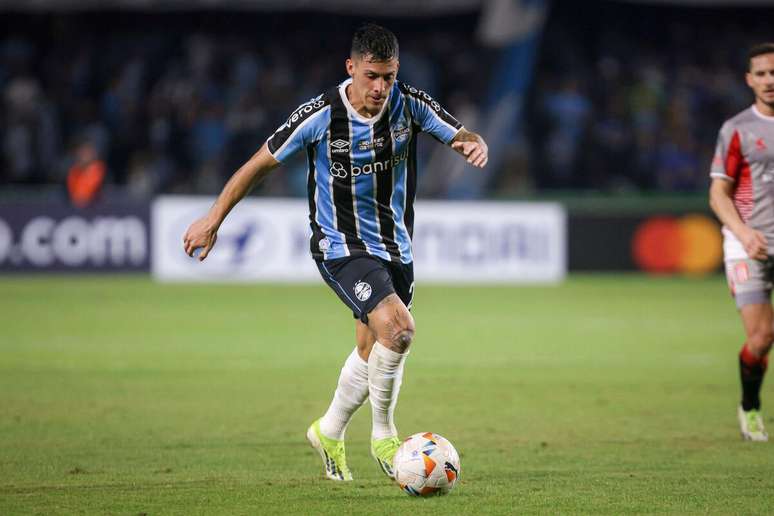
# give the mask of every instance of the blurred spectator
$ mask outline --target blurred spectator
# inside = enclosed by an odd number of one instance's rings
[[[579,81],[574,78],[569,78],[559,85],[558,89],[550,91],[545,94],[542,107],[549,122],[549,129],[546,135],[547,155],[547,171],[550,177],[549,184],[554,187],[569,186],[573,183],[573,168],[579,153],[581,141],[591,110],[591,105],[587,96],[581,92]]]
[[[3,92],[4,107],[2,135],[3,167],[8,182],[25,183],[39,183],[51,180],[51,173],[58,158],[59,140],[58,127],[53,110],[44,95],[37,79],[26,75],[9,80]]]
[[[76,206],[82,208],[89,206],[97,200],[105,180],[106,167],[104,162],[99,159],[95,145],[89,141],[85,141],[76,146],[74,161],[68,170],[66,179],[68,195],[72,203]]]

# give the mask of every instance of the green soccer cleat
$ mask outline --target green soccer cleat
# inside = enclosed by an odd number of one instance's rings
[[[325,475],[329,479],[337,481],[352,481],[353,477],[347,465],[346,460],[345,445],[343,441],[328,438],[321,433],[318,418],[309,428],[306,435],[312,447],[316,449],[322,459],[325,471]]]
[[[395,478],[393,467],[393,458],[401,443],[401,441],[396,437],[383,438],[385,439],[371,440],[371,455],[377,462],[384,473],[390,478],[394,480]]]
[[[738,408],[738,417],[742,436],[744,440],[763,442],[768,442],[768,435],[765,430],[760,412],[757,410],[744,411],[740,405]]]

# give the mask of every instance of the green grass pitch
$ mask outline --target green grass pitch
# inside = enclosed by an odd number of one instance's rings
[[[721,277],[695,279],[608,275],[573,276],[559,286],[471,288],[418,285],[415,310],[417,330],[395,419],[402,435],[430,430],[448,437],[461,452],[461,482],[448,497],[413,500],[385,479],[368,454],[370,410],[366,405],[356,416],[348,431],[348,456],[356,481],[343,486],[323,479],[319,458],[303,439],[308,424],[326,409],[342,362],[353,347],[353,322],[344,307],[325,286],[211,286],[155,284],[145,277],[2,278],[0,291],[0,514],[181,514],[567,514],[574,513],[771,514],[774,510],[774,444],[742,443],[734,414],[738,399],[737,352],[743,339],[741,326]],[[766,422],[774,430],[774,389],[770,378],[763,391]]]

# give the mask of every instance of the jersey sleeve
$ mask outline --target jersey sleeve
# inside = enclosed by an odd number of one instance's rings
[[[411,114],[416,124],[420,127],[422,131],[429,133],[444,144],[449,144],[460,129],[464,126],[449,113],[435,100],[427,93],[412,86],[401,83],[399,85],[401,91],[405,96]]]
[[[283,162],[297,152],[320,141],[326,132],[329,121],[330,106],[327,100],[321,96],[299,106],[266,142],[268,150],[278,162]]]
[[[737,129],[728,122],[724,124],[719,133],[716,148],[712,161],[710,177],[733,181],[737,180],[744,161],[744,157],[742,153],[740,135]]]

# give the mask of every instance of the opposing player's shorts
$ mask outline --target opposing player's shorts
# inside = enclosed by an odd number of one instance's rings
[[[413,263],[406,264],[394,263],[369,255],[354,256],[317,262],[318,269],[324,280],[344,303],[352,310],[354,317],[367,324],[369,314],[379,302],[392,293],[396,293],[406,306],[410,309],[413,301],[414,286]]]
[[[726,260],[725,264],[727,281],[738,308],[750,304],[763,304],[770,303],[774,276],[774,261],[770,258],[765,261],[750,259],[740,259]]]

